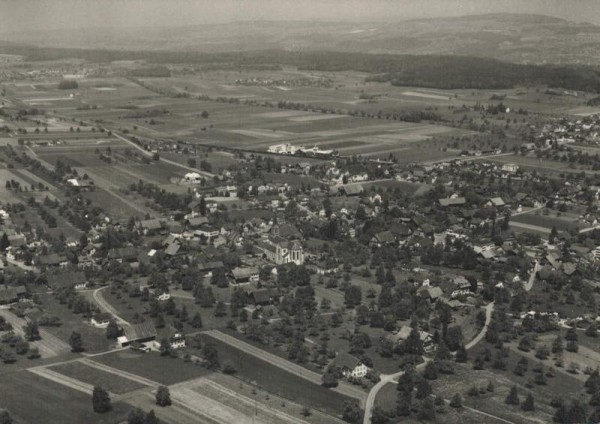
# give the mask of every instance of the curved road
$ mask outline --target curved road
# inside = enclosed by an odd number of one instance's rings
[[[104,286],[93,291],[93,296],[94,300],[98,305],[102,309],[106,312],[110,313],[115,319],[118,324],[129,326],[130,323],[118,315],[118,311],[102,297],[101,291],[107,288],[109,286]]]
[[[375,400],[378,393],[387,383],[396,383],[398,378],[405,372],[401,371],[394,374],[384,374],[380,375],[381,380],[374,386],[373,386],[366,399],[365,404],[363,424],[371,424],[371,415]],[[488,328],[494,308],[495,304],[494,302],[489,302],[484,308],[486,312],[486,319],[483,327],[476,337],[465,346],[466,350],[470,349],[476,345],[484,338]],[[536,274],[539,269],[539,263],[537,259],[528,280],[523,286],[526,292],[532,289]],[[431,359],[425,358],[425,362],[416,367],[418,369],[425,366],[425,364]],[[493,417],[499,419],[499,417]],[[504,420],[502,421],[509,422]]]

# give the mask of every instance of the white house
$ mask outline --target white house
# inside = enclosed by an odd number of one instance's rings
[[[342,374],[347,378],[353,377],[354,378],[360,378],[365,376],[368,372],[368,368],[359,360],[351,355],[344,353],[339,353],[334,360],[335,366],[341,369]]]
[[[184,336],[179,333],[175,333],[170,339],[169,341],[171,349],[175,349],[184,348],[186,345],[186,341]]]

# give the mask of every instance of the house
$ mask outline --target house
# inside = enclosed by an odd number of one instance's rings
[[[277,289],[273,288],[267,288],[263,289],[259,289],[248,292],[248,296],[255,305],[267,305],[271,304],[278,295]]]
[[[426,298],[428,298],[431,302],[435,302],[444,294],[441,288],[437,286],[433,287],[434,286],[425,286],[427,287],[422,287],[418,289],[418,293],[421,297]]]
[[[367,375],[368,369],[360,360],[353,356],[349,354],[343,353],[339,353],[335,358],[333,362],[334,366],[340,369],[345,378],[351,378],[349,377],[357,378],[361,378]]]
[[[488,202],[486,204],[487,207],[502,207],[506,206],[506,204],[504,200],[500,197],[493,197],[495,198],[490,198]]]
[[[186,340],[184,336],[179,333],[175,333],[169,340],[170,347],[173,349],[178,349],[186,347]]]
[[[162,231],[164,227],[164,222],[160,219],[150,219],[144,220],[138,222],[138,228],[142,230],[144,234],[152,233],[156,233]]]
[[[289,241],[279,236],[271,236],[266,240],[257,242],[257,248],[263,255],[266,259],[277,264],[294,263],[301,266],[304,262],[304,256],[302,244],[297,240],[293,240]]]
[[[178,242],[174,242],[167,246],[164,252],[166,256],[176,256],[179,251],[181,247],[181,246]]]
[[[115,260],[119,262],[133,262],[137,261],[138,257],[136,248],[132,246],[127,247],[110,249],[107,254],[107,258],[110,260]]]
[[[253,282],[259,282],[259,272],[257,268],[251,267],[246,268],[240,267],[235,267],[231,272],[231,274],[234,279],[236,284],[243,284]]]
[[[61,288],[67,288],[82,289],[87,287],[87,279],[84,273],[80,271],[71,271],[67,272],[55,274],[51,274],[47,276],[47,280],[49,287],[55,290]]]
[[[137,324],[133,324],[129,326],[125,326],[124,331],[124,335],[116,339],[121,347],[125,347],[130,345],[135,342],[139,343],[143,343],[155,340],[157,336],[156,328],[152,322],[145,322]]]
[[[68,262],[67,261],[66,256],[53,253],[51,254],[41,256],[34,260],[35,263],[40,266],[51,267],[66,266]]]
[[[0,286],[0,304],[8,304],[16,302],[23,299],[27,296],[27,289],[23,286],[8,286],[2,285],[4,286]]]
[[[201,227],[203,225],[208,223],[208,219],[204,216],[197,216],[187,219],[186,222],[187,226],[192,229]]]
[[[519,166],[517,164],[511,163],[506,163],[502,165],[502,171],[512,173],[514,174],[515,173],[519,170]]]
[[[466,204],[466,199],[463,197],[452,197],[448,198],[438,199],[438,202],[439,206],[443,207],[462,206]]]
[[[358,196],[364,192],[364,187],[360,184],[352,184],[348,185],[345,185],[341,187],[339,187],[339,191],[343,194],[348,197],[353,196]]]
[[[370,241],[370,246],[375,247],[380,247],[384,245],[390,245],[396,243],[396,239],[394,235],[391,231],[384,231],[375,234]]]
[[[394,334],[388,334],[384,337],[394,345],[399,344],[407,339],[410,335],[412,331],[412,328],[408,326],[402,326],[400,330]],[[431,351],[435,347],[433,342],[433,338],[431,334],[427,332],[423,331],[418,331],[420,340],[421,340],[424,350],[427,352]]]
[[[111,314],[109,313],[97,313],[92,316],[90,321],[91,325],[97,328],[104,328],[108,327],[109,323],[113,319]]]
[[[196,234],[202,237],[209,239],[216,237],[220,235],[220,229],[213,226],[206,224],[202,224],[199,229],[195,231],[195,235]]]

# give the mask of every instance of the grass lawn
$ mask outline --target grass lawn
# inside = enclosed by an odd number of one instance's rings
[[[41,300],[43,309],[46,313],[60,317],[62,325],[58,327],[42,327],[46,330],[67,343],[73,331],[80,333],[82,337],[85,350],[89,353],[94,353],[106,351],[110,346],[110,342],[106,337],[106,330],[93,327],[81,315],[77,315],[71,312],[66,305],[62,305],[54,298],[52,294],[39,294]]]
[[[312,408],[318,409],[330,414],[338,416],[342,413],[344,402],[351,399],[343,395],[320,386],[303,379],[256,357],[249,355],[239,349],[204,335],[204,341],[209,341],[215,345],[219,354],[219,359],[221,363],[229,361],[233,363],[237,369],[236,377],[251,383],[266,391]]]
[[[91,396],[56,383],[26,371],[18,372],[4,375],[0,381],[0,407],[5,408],[10,412],[16,424],[44,423],[53,424],[111,424],[122,422],[126,417],[130,408],[127,404],[119,403],[113,403],[113,410],[105,414],[94,413],[92,409]]]
[[[177,359],[169,357],[162,357],[157,353],[137,353],[130,351],[121,351],[113,353],[94,357],[90,359],[127,372],[138,375],[165,385],[170,385],[209,374],[211,372],[192,362],[185,362],[181,359]]]
[[[141,384],[132,380],[88,366],[80,362],[70,362],[55,366],[50,369],[80,381],[93,385],[98,385],[111,392],[117,394],[121,394],[145,387]]]

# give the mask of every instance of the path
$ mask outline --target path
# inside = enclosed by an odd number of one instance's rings
[[[273,354],[217,330],[210,330],[203,333],[228,344],[284,370],[304,379],[312,382],[320,386],[322,383],[322,377],[320,374],[305,368]],[[337,388],[331,389],[347,396],[358,399],[362,404],[365,399],[365,392],[356,387],[350,385],[341,381]]]
[[[118,324],[129,326],[132,325],[127,321],[118,315],[118,311],[109,303],[102,297],[101,291],[107,288],[109,286],[105,286],[94,290],[93,295],[94,300],[98,305],[102,309],[106,312],[112,314]]]
[[[174,166],[185,170],[189,172],[194,172],[204,176],[208,178],[214,178],[214,174],[181,164],[175,161],[170,160],[162,157],[161,158],[159,153],[159,160]],[[113,136],[127,143],[141,152],[147,156],[151,156],[154,154],[147,151],[135,143],[117,133],[113,131]]]
[[[375,400],[378,393],[387,383],[397,383],[397,379],[405,372],[401,371],[397,373],[385,375],[385,374],[380,375],[381,381],[374,386],[373,386],[367,397],[365,404],[363,424],[370,424],[371,415]],[[486,319],[483,327],[475,338],[465,345],[466,350],[473,348],[484,338],[490,323],[495,304],[493,301],[485,305]],[[539,264],[536,259],[535,264],[530,274],[528,281],[523,286],[526,291],[530,291],[533,286],[537,272],[539,269]],[[503,419],[472,408],[467,408],[474,412],[482,414],[510,424],[514,424],[511,422]],[[424,366],[429,359],[424,357],[425,362],[419,365],[417,368]]]
[[[372,387],[369,393],[365,402],[363,424],[371,424],[371,416],[375,401],[377,395],[382,388],[386,385],[391,383],[393,384],[397,384],[399,378],[406,372],[403,370],[393,374],[380,374],[380,381],[376,385]],[[423,357],[424,362],[416,366],[416,370],[418,371],[424,367],[431,359]]]

